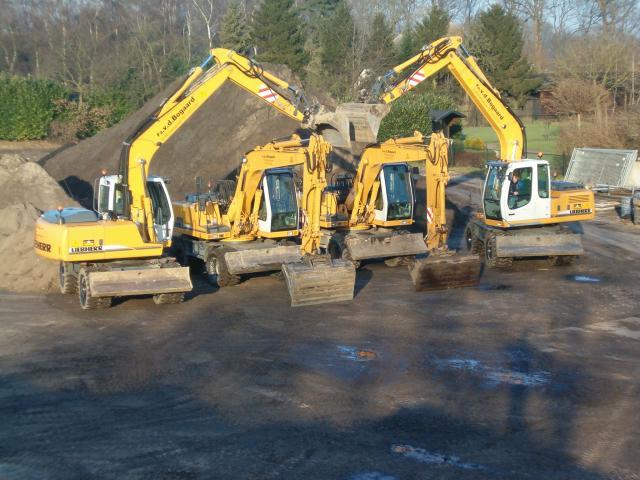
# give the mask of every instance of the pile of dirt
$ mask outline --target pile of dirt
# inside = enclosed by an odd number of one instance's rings
[[[0,289],[15,291],[45,291],[51,289],[56,282],[57,264],[40,258],[35,253],[33,248],[34,226],[36,220],[42,211],[55,208],[59,205],[70,206],[75,205],[55,180],[41,166],[15,154],[0,155],[0,240]]]
[[[151,173],[170,179],[169,189],[173,198],[178,199],[195,188],[195,178],[201,176],[206,181],[227,178],[234,175],[244,153],[258,145],[266,143],[274,139],[288,136],[299,128],[299,124],[280,113],[256,97],[229,82],[217,92],[158,150],[150,169]],[[118,124],[76,145],[60,151],[41,162],[45,169],[64,186],[66,191],[78,201],[86,206],[91,204],[94,180],[103,168],[112,173],[117,172],[119,157],[122,143],[161,103],[182,81],[177,81],[147,103],[139,110]],[[301,85],[285,67],[268,65],[267,70],[282,78],[295,84]]]

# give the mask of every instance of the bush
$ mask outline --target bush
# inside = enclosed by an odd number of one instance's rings
[[[393,137],[411,136],[416,129],[426,135],[432,133],[430,111],[436,109],[453,109],[455,106],[453,99],[445,95],[439,94],[432,91],[425,91],[423,92],[412,92],[400,98],[392,104],[391,112],[382,120],[378,135],[378,140],[383,141]]]
[[[40,139],[46,137],[49,132],[49,127],[57,112],[56,101],[63,99],[66,95],[65,89],[59,84],[50,80],[42,79],[0,76],[0,119],[0,140],[23,140]]]
[[[113,115],[112,110],[108,107],[93,107],[87,103],[82,103],[66,100],[56,100],[57,113],[57,119],[51,124],[51,137],[63,142],[69,142],[89,137],[93,135],[102,129],[110,126],[110,119]]]
[[[640,149],[640,109],[636,110],[619,111],[614,114],[605,111],[592,116],[584,116],[580,120],[576,118],[568,119],[561,124],[560,129],[559,148],[564,153],[571,153],[574,147],[582,147],[620,149]]]
[[[464,147],[465,149],[476,150],[485,150],[486,148],[486,144],[482,139],[471,137],[473,138],[468,138],[464,140]]]

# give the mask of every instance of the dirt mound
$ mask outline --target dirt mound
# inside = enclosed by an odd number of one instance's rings
[[[233,174],[240,162],[242,155],[254,147],[268,142],[273,139],[287,136],[299,128],[299,124],[281,114],[254,96],[229,82],[212,96],[164,146],[158,150],[151,166],[151,173],[170,178],[169,190],[173,198],[179,199],[187,192],[193,191],[196,177],[201,176],[207,181],[225,178]],[[100,175],[100,170],[104,168],[111,172],[116,172],[122,143],[146,117],[150,115],[182,81],[176,81],[125,120],[93,137],[61,151],[42,162],[45,169],[64,186],[68,193],[86,206],[90,205],[94,179]],[[285,67],[271,65],[266,68],[275,75],[299,85]]]
[[[16,291],[47,291],[55,284],[58,264],[39,258],[33,250],[34,224],[41,211],[54,208],[59,205],[70,206],[75,205],[58,184],[42,167],[17,155],[0,155],[0,232],[0,289]]]

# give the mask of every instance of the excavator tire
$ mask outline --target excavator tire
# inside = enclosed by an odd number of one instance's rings
[[[496,237],[498,237],[494,234],[488,234],[485,240],[484,249],[484,263],[490,268],[510,268],[514,262],[512,257],[497,257]]]
[[[185,246],[183,240],[179,238],[173,240],[172,251],[174,257],[179,264],[184,267],[189,265],[189,258],[186,254]]]
[[[181,292],[179,293],[171,293],[157,294],[153,295],[153,299],[154,303],[158,305],[165,304],[178,304],[184,302],[185,292]]]
[[[361,267],[361,261],[356,261],[352,259],[350,254],[347,248],[345,248],[344,243],[333,238],[328,245],[327,251],[331,259],[336,260],[344,260],[353,264],[356,270]]]
[[[230,286],[234,286],[240,283],[241,279],[240,275],[234,275],[228,272],[224,258],[224,251],[216,252],[215,251],[210,253],[208,258],[205,264],[208,282],[213,285],[221,288]]]
[[[467,250],[471,253],[475,255],[481,255],[483,248],[482,242],[474,235],[473,229],[470,225],[466,227],[465,234],[465,239]]]
[[[78,281],[76,277],[69,272],[64,262],[60,262],[58,280],[59,286],[61,293],[66,294],[75,294],[77,291]]]
[[[79,302],[82,309],[88,310],[97,309],[105,309],[110,307],[112,303],[112,297],[93,297],[90,290],[89,277],[91,272],[91,268],[82,268],[79,273],[77,287]]]
[[[341,259],[347,262],[348,262],[352,263],[355,269],[357,270],[362,266],[362,262],[358,260],[353,260],[347,248],[344,248],[342,251]]]
[[[548,260],[551,266],[568,266],[572,264],[575,260],[578,257],[570,255],[566,255],[564,256],[552,256],[548,257]]]

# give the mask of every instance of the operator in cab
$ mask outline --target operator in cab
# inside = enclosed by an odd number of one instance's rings
[[[516,170],[511,173],[510,177],[510,181],[508,199],[509,208],[513,209],[516,205],[522,186],[520,179],[520,174],[518,170]]]

